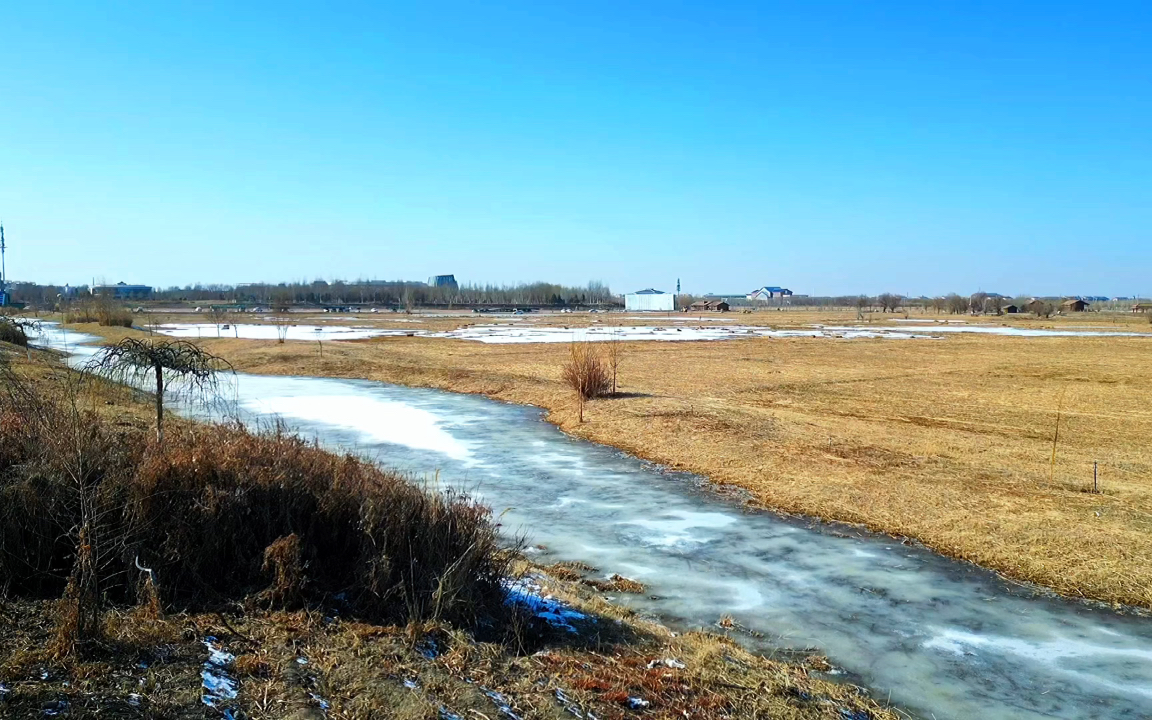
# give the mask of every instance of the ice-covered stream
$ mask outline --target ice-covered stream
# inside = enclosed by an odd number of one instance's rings
[[[1152,620],[1116,614],[1036,593],[1000,580],[993,574],[884,537],[745,510],[701,486],[697,478],[664,471],[611,448],[573,439],[542,420],[540,411],[478,397],[353,380],[239,375],[229,393],[245,419],[255,422],[275,416],[326,445],[368,454],[388,465],[468,488],[487,499],[510,533],[523,532],[555,559],[578,560],[646,582],[651,596],[620,596],[618,600],[688,627],[712,625],[724,613],[765,636],[763,646],[817,647],[875,693],[925,718],[1152,718]]]

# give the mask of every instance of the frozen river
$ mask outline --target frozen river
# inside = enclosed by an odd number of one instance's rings
[[[1012,585],[987,572],[881,536],[744,509],[706,489],[698,478],[664,471],[611,448],[570,438],[543,420],[539,410],[466,395],[353,380],[239,375],[227,392],[240,418],[255,424],[277,418],[327,446],[369,455],[383,464],[471,490],[489,502],[510,534],[523,533],[531,543],[545,546],[547,560],[578,560],[646,582],[651,596],[620,596],[617,600],[684,627],[712,626],[724,613],[765,636],[762,649],[784,646],[818,648],[873,692],[924,718],[1146,718],[1152,716],[1152,621],[1096,609]]]

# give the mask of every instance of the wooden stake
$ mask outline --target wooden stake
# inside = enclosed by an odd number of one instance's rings
[[[1066,389],[1066,385],[1062,390],[1059,398],[1055,429],[1051,458],[1050,471],[1050,484],[1054,482],[1054,473],[1056,453],[1062,409]]]

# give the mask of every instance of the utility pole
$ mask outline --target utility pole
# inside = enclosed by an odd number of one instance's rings
[[[2,221],[0,223],[0,306],[5,306],[8,304],[7,286],[5,257],[4,256],[6,248],[4,237]]]

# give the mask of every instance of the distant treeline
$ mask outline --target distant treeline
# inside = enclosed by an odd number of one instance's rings
[[[312,282],[229,285],[214,284],[154,289],[151,300],[176,302],[257,304],[274,306],[306,304],[325,305],[362,304],[403,307],[456,305],[541,305],[560,306],[613,304],[619,302],[607,285],[594,281],[581,288],[543,282],[514,285],[481,285],[431,286],[420,282],[398,281],[331,281],[317,280]],[[48,307],[64,297],[62,287],[21,283],[12,287],[15,300]],[[77,299],[89,296],[87,287],[72,288]]]

